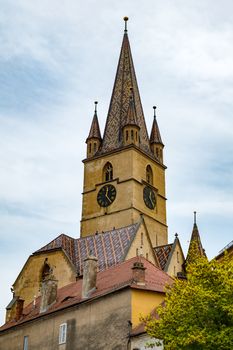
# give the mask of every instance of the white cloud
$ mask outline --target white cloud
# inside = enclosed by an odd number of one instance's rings
[[[0,203],[1,241],[5,248],[0,261],[7,266],[4,273],[1,310],[3,310],[10,298],[9,288],[29,254],[63,231],[78,237],[78,225],[80,220],[83,167],[81,161],[85,156],[85,139],[88,133],[93,111],[93,100],[99,100],[98,111],[102,132],[106,117],[123,33],[123,16],[129,15],[129,33],[141,95],[148,127],[152,124],[152,105],[158,104],[158,120],[165,145],[165,157],[167,166],[168,223],[171,235],[177,230],[186,248],[192,226],[192,211],[196,209],[199,213],[200,226],[205,232],[203,240],[208,254],[213,257],[230,238],[230,229],[232,222],[232,112],[233,72],[232,67],[233,53],[232,2],[225,0],[220,3],[209,1],[202,2],[179,0],[175,2],[170,0],[148,1],[94,1],[20,0],[16,2],[2,0],[0,18],[0,61],[1,65],[0,82],[2,97],[0,101]],[[225,233],[224,240],[219,236],[220,226]],[[15,69],[21,69],[22,75],[12,74]]]

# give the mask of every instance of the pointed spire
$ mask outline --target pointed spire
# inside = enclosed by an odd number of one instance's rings
[[[152,155],[150,148],[149,139],[146,126],[137,83],[129,41],[127,31],[127,24],[128,18],[124,17],[125,25],[123,40],[116,75],[111,99],[104,133],[101,153],[105,153],[119,148],[123,146],[123,135],[122,128],[125,124],[125,122],[129,108],[130,98],[131,92],[129,87],[133,87],[133,97],[135,113],[135,122],[140,128],[140,148],[149,154]]]
[[[158,143],[162,145],[163,145],[163,144],[159,129],[156,117],[156,106],[153,106],[154,112],[154,118],[152,126],[150,138],[150,142],[151,144],[154,143]]]
[[[92,138],[100,139],[101,141],[101,135],[99,125],[97,114],[97,106],[98,102],[96,100],[95,103],[95,107],[94,114],[90,130],[88,137],[86,141]]]
[[[186,264],[192,262],[194,262],[196,258],[201,257],[206,257],[205,250],[204,250],[202,245],[200,236],[198,228],[196,221],[196,211],[194,211],[194,221],[192,233],[188,251],[186,259]]]

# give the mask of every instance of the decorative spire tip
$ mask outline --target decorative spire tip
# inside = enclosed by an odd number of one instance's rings
[[[154,106],[153,105],[154,113],[154,117],[156,117],[156,108],[158,107]]]
[[[95,113],[97,113],[97,107],[98,101],[96,101],[94,102],[95,106]]]
[[[194,212],[194,224],[196,224],[196,214],[197,214],[195,210]]]
[[[127,21],[130,19],[126,16],[123,18],[125,22],[125,33],[127,33]]]

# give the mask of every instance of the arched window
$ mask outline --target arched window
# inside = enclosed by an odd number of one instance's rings
[[[103,175],[104,181],[109,181],[113,179],[113,168],[111,164],[111,163],[108,162],[104,167]]]
[[[128,130],[126,130],[126,141],[128,141]]]
[[[89,153],[91,153],[92,147],[91,142],[89,145]]]
[[[153,174],[152,169],[150,165],[147,165],[146,170],[146,180],[149,184],[153,185]]]
[[[94,153],[96,153],[97,147],[96,141],[94,144]]]

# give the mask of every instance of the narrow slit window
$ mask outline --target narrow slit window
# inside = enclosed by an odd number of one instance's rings
[[[128,141],[129,133],[128,135],[128,130],[126,130],[126,141]]]
[[[131,140],[135,139],[134,138],[134,133],[132,129],[131,131]]]

